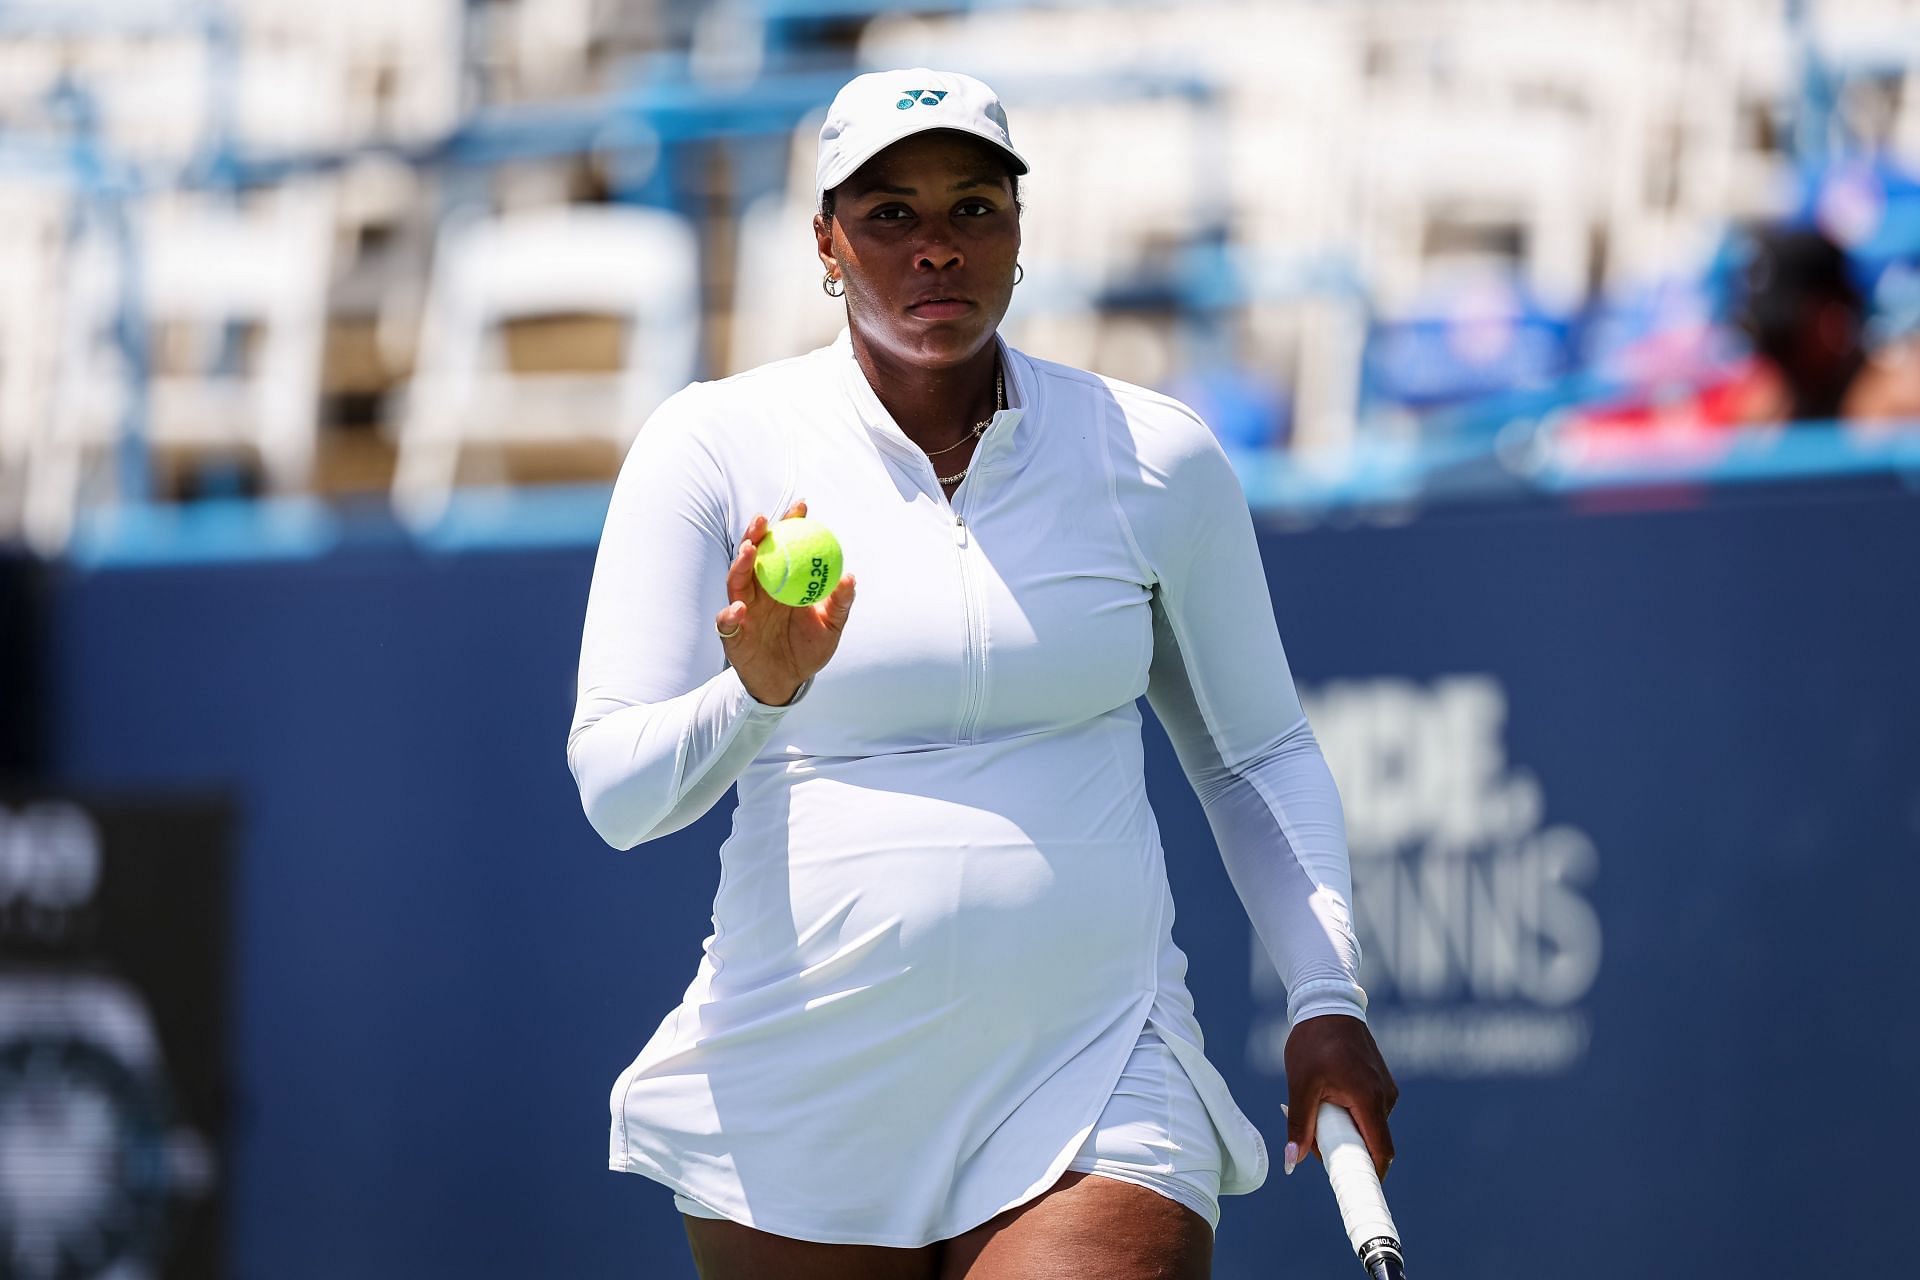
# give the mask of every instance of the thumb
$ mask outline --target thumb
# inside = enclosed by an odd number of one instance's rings
[[[843,577],[831,593],[824,606],[826,624],[835,632],[843,630],[852,610],[857,586],[855,579],[849,575]]]
[[[1290,1083],[1290,1101],[1285,1109],[1287,1117],[1287,1143],[1283,1158],[1283,1173],[1290,1175],[1314,1148],[1318,1097],[1310,1094],[1305,1084]]]

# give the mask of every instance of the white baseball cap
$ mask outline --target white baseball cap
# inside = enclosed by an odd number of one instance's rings
[[[816,175],[817,196],[841,184],[879,151],[904,138],[927,130],[946,129],[972,134],[996,145],[1009,157],[1016,174],[1028,173],[1029,165],[1011,145],[1005,111],[994,91],[978,79],[958,73],[917,68],[860,75],[846,84],[835,97],[821,130]]]

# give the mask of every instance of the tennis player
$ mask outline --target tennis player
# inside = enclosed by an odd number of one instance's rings
[[[690,986],[612,1089],[610,1164],[671,1188],[704,1280],[991,1280],[1207,1276],[1220,1198],[1261,1186],[1269,1154],[1204,1052],[1173,923],[1161,841],[1144,790],[1139,696],[1149,697],[1204,805],[1239,896],[1290,991],[1288,1170],[1311,1145],[1318,1101],[1348,1105],[1383,1173],[1396,1090],[1364,1022],[1341,803],[1292,686],[1241,489],[1205,425],[1174,399],[1012,350],[996,333],[1020,274],[1019,156],[993,91],[965,75],[919,69],[858,76],[836,96],[820,138],[814,230],[827,293],[844,301],[848,330],[834,346],[676,394],[638,435],[614,492],[587,610],[569,759],[591,824],[621,849],[684,827],[738,786],[708,941]],[[789,609],[757,589],[753,547],[771,515],[803,512],[835,529],[854,573],[820,605]]]

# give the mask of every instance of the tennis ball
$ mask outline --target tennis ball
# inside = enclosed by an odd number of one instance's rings
[[[772,523],[756,548],[755,574],[762,588],[777,601],[790,606],[812,605],[826,598],[841,579],[843,552],[834,534],[821,523],[810,518],[796,517]]]

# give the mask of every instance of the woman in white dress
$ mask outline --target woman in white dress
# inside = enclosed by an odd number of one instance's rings
[[[1384,1174],[1395,1087],[1365,1024],[1340,801],[1292,686],[1242,494],[1222,452],[1189,409],[1157,393],[1015,352],[996,333],[1019,277],[1021,159],[993,91],[967,76],[919,69],[858,77],[839,93],[822,133],[815,232],[827,292],[844,297],[849,329],[834,346],[675,395],[640,433],[615,488],[588,607],[569,757],[590,821],[621,849],[684,827],[738,785],[709,937],[690,987],[613,1087],[610,1165],[671,1187],[703,1280],[1021,1280],[1207,1277],[1220,1198],[1261,1185],[1268,1152],[1205,1054],[1172,924],[1161,839],[1145,796],[1138,697],[1155,706],[1203,803],[1234,884],[1289,990],[1287,1172],[1311,1146],[1318,1102],[1347,1105]],[[851,574],[821,604],[789,609],[756,587],[753,549],[773,513],[812,513],[840,536]]]

